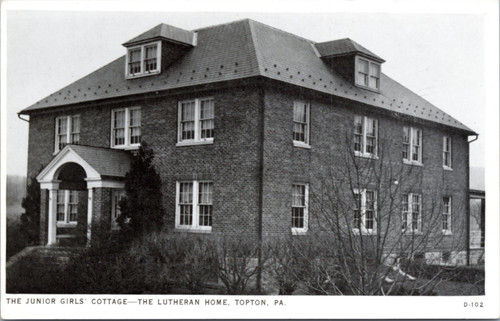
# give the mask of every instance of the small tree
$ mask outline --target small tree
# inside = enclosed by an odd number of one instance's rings
[[[26,210],[21,216],[21,232],[24,236],[28,244],[28,245],[35,244],[39,243],[40,221],[40,186],[38,182],[35,177],[31,177],[30,181],[27,187],[27,192],[26,196],[22,199],[22,207]]]
[[[153,164],[154,154],[153,150],[143,141],[137,153],[132,159],[131,167],[125,178],[126,180],[125,185],[126,197],[120,202],[121,214],[118,220],[123,233],[135,235],[142,234],[160,229],[163,223],[164,209],[162,204],[161,181],[160,177]]]

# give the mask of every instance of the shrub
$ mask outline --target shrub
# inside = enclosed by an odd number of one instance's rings
[[[38,182],[35,177],[32,177],[27,187],[27,192],[26,196],[22,199],[22,207],[26,210],[21,216],[21,232],[29,244],[38,244],[39,240],[40,222],[40,186]]]
[[[133,243],[129,252],[131,256],[136,258],[140,262],[146,264],[151,269],[157,269],[163,276],[164,282],[170,286],[176,285],[187,288],[192,293],[200,293],[209,281],[216,280],[216,265],[215,244],[208,239],[200,237],[195,237],[191,235],[156,233],[152,233],[142,237]]]
[[[219,240],[218,244],[219,248],[218,253],[217,265],[218,276],[225,288],[226,294],[245,294],[256,293],[256,289],[250,289],[250,281],[255,279],[260,268],[258,259],[261,255],[261,265],[265,265],[265,255],[262,255],[258,242],[253,242],[247,239],[240,237],[241,238],[225,239]]]
[[[154,154],[153,150],[149,148],[146,142],[142,142],[137,154],[132,158],[131,167],[125,178],[125,187],[126,195],[120,203],[121,214],[118,220],[123,234],[128,234],[134,236],[141,234],[145,234],[152,231],[159,231],[163,224],[164,209],[162,204],[161,183],[161,179],[153,164]]]

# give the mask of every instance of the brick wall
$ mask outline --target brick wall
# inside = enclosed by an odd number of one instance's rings
[[[320,201],[316,198],[333,194],[331,182],[336,181],[338,190],[344,190],[346,196],[352,198],[346,172],[347,167],[355,163],[361,167],[371,168],[384,176],[376,180],[373,172],[364,171],[361,185],[370,188],[379,189],[379,198],[391,188],[395,199],[392,205],[386,200],[380,211],[391,215],[389,232],[392,240],[386,244],[391,249],[395,241],[401,237],[401,194],[410,192],[423,194],[423,236],[418,237],[417,244],[424,235],[430,245],[436,249],[457,248],[462,249],[466,247],[465,237],[468,184],[468,145],[466,136],[427,124],[415,124],[410,120],[379,114],[367,107],[319,96],[312,96],[305,92],[270,87],[265,93],[264,186],[263,224],[264,236],[270,237],[276,235],[290,234],[291,222],[292,182],[309,182],[311,191],[309,221],[311,233],[327,226],[323,220],[328,213],[314,211]],[[353,124],[355,114],[377,118],[379,123],[379,160],[367,160],[352,156],[351,141],[354,129]],[[311,128],[310,137],[311,149],[294,147],[292,143],[293,113],[293,100],[303,100],[311,103]],[[402,126],[415,126],[423,129],[423,167],[402,164]],[[441,230],[441,202],[443,196],[452,196],[452,236],[443,236]],[[452,136],[453,146],[452,159],[453,171],[444,171],[442,165],[442,142],[444,134]],[[352,215],[346,209],[342,215]],[[405,242],[411,241],[411,237],[404,237]],[[391,179],[397,177],[398,185]],[[372,177],[371,183],[365,177]]]
[[[235,235],[256,238],[259,230],[260,196],[260,174],[261,150],[263,163],[262,200],[262,232],[265,237],[290,234],[291,220],[292,182],[309,182],[312,195],[328,192],[327,179],[342,174],[342,166],[349,162],[354,114],[376,117],[379,122],[380,159],[374,161],[374,168],[382,163],[384,168],[392,169],[399,182],[397,194],[399,199],[404,190],[423,194],[424,213],[440,212],[436,204],[440,204],[442,196],[452,196],[452,224],[453,236],[431,235],[431,241],[446,249],[452,243],[466,244],[461,237],[465,218],[468,187],[468,144],[465,136],[426,124],[417,124],[423,131],[423,167],[402,164],[402,126],[413,124],[410,120],[380,114],[370,108],[296,89],[268,86],[262,95],[257,88],[252,85],[187,94],[174,94],[155,99],[131,101],[119,104],[97,105],[85,108],[32,115],[30,121],[28,175],[36,175],[41,165],[46,165],[53,158],[55,117],[63,115],[81,114],[81,144],[94,146],[109,147],[111,109],[121,107],[142,106],[142,137],[156,151],[155,164],[161,176],[167,230],[174,229],[176,181],[197,178],[211,179],[214,185],[212,235]],[[178,100],[213,97],[215,109],[215,135],[213,144],[196,146],[176,146],[177,138]],[[293,102],[297,98],[311,103],[311,149],[294,147],[292,143]],[[93,216],[105,212],[107,225],[109,221],[111,191],[95,189]],[[453,171],[443,171],[442,166],[442,136],[446,133],[453,137]],[[312,231],[323,225],[319,213],[313,211],[317,202],[311,195],[309,222]],[[397,239],[401,224],[400,207],[396,206],[391,224],[392,237]],[[385,177],[379,186],[381,190],[395,188],[386,171]],[[355,159],[358,164],[367,163],[365,159]],[[104,218],[94,217],[98,221]]]
[[[162,178],[162,189],[166,214],[165,220],[168,230],[175,227],[175,198],[176,182],[180,180],[209,179],[213,182],[213,219],[212,234],[257,236],[258,223],[259,173],[258,151],[259,147],[258,135],[259,129],[259,94],[250,88],[235,88],[214,92],[204,92],[197,94],[172,96],[153,102],[143,109],[142,117],[143,131],[143,138],[155,151],[155,164]],[[176,146],[177,138],[178,100],[214,97],[215,125],[214,143],[209,145],[189,146]]]

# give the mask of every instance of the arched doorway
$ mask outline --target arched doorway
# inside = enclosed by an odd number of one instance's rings
[[[56,195],[56,242],[61,245],[74,246],[84,246],[87,242],[87,217],[88,195],[85,170],[77,163],[70,162],[61,165],[56,173],[56,180],[59,181],[59,188]]]
[[[40,244],[80,245],[84,243],[89,244],[91,240],[98,240],[100,233],[111,233],[114,227],[113,219],[118,209],[116,205],[124,187],[124,178],[130,167],[130,155],[124,151],[96,147],[77,145],[66,145],[40,173],[37,177],[41,190],[40,223],[41,227]]]

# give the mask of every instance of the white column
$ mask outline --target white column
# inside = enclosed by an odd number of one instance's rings
[[[88,191],[87,214],[87,245],[90,245],[91,237],[91,226],[92,222],[93,204],[93,189],[92,187],[88,187]]]
[[[49,196],[48,219],[48,241],[47,245],[51,245],[56,243],[56,222],[57,194],[58,190],[50,187],[49,192]]]

